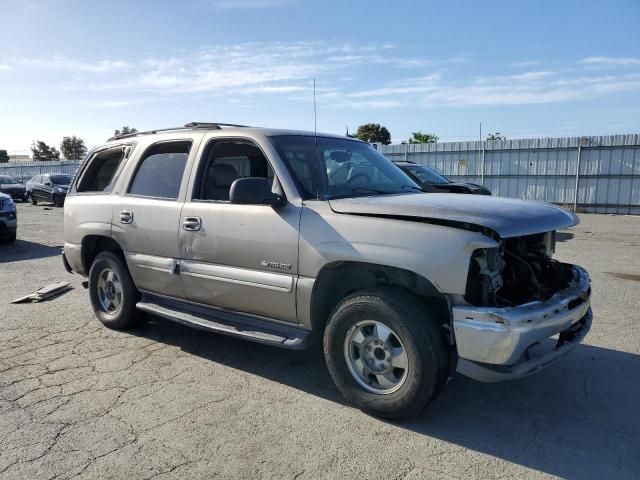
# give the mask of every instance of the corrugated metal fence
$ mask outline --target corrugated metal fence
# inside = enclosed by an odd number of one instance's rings
[[[462,181],[483,184],[496,195],[501,196],[550,202],[583,212],[629,214],[640,214],[640,134],[581,137],[524,139],[500,141],[389,145],[380,147],[381,152],[394,161],[407,160],[433,168],[454,181]]]
[[[81,161],[38,161],[36,162],[4,163],[0,163],[0,175],[10,175],[24,182],[36,175],[48,173],[68,174],[73,176]]]

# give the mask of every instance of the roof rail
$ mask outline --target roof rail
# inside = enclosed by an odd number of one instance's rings
[[[184,125],[185,128],[198,128],[217,129],[221,129],[221,127],[241,127],[245,128],[249,126],[245,125],[233,124],[226,123],[212,122],[191,122]]]
[[[213,122],[190,122],[181,127],[177,127],[158,129],[136,132],[125,134],[115,135],[107,140],[109,141],[133,137],[140,135],[153,134],[161,132],[176,131],[198,128],[207,129],[214,129],[218,130],[222,127],[248,127],[244,125]]]

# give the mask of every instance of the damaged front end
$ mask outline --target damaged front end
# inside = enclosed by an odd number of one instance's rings
[[[578,266],[562,263],[552,259],[555,247],[555,231],[505,239],[496,248],[476,250],[471,259],[464,305],[457,305],[452,308],[454,333],[459,357],[458,372],[483,381],[494,381],[525,376],[539,370],[567,353],[585,337],[591,325],[590,294],[590,282],[587,272]]]

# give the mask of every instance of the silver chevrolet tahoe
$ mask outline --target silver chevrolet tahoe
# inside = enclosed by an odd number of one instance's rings
[[[553,260],[556,232],[579,222],[574,214],[549,204],[486,196],[424,192],[401,170],[367,143],[335,135],[195,122],[182,127],[118,136],[90,152],[71,184],[64,210],[65,242],[63,260],[67,270],[87,277],[91,303],[97,317],[109,328],[130,328],[145,312],[200,329],[289,349],[304,349],[321,340],[327,365],[334,382],[347,399],[367,412],[386,418],[402,418],[416,414],[441,391],[453,370],[485,382],[528,376],[563,356],[584,338],[591,326],[590,281],[585,269]]]

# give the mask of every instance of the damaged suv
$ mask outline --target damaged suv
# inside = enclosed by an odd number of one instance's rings
[[[425,193],[395,165],[366,143],[339,136],[208,123],[191,123],[183,127],[118,136],[90,152],[73,181],[65,203],[65,242],[63,260],[68,271],[88,276],[89,297],[97,318],[110,328],[130,328],[145,312],[200,329],[289,349],[303,349],[321,341],[330,374],[344,396],[363,410],[385,418],[402,418],[416,414],[441,391],[453,371],[486,382],[528,376],[567,353],[583,339],[591,326],[590,281],[585,269],[553,260],[556,230],[574,226],[579,220],[572,213],[549,204],[486,196]]]

